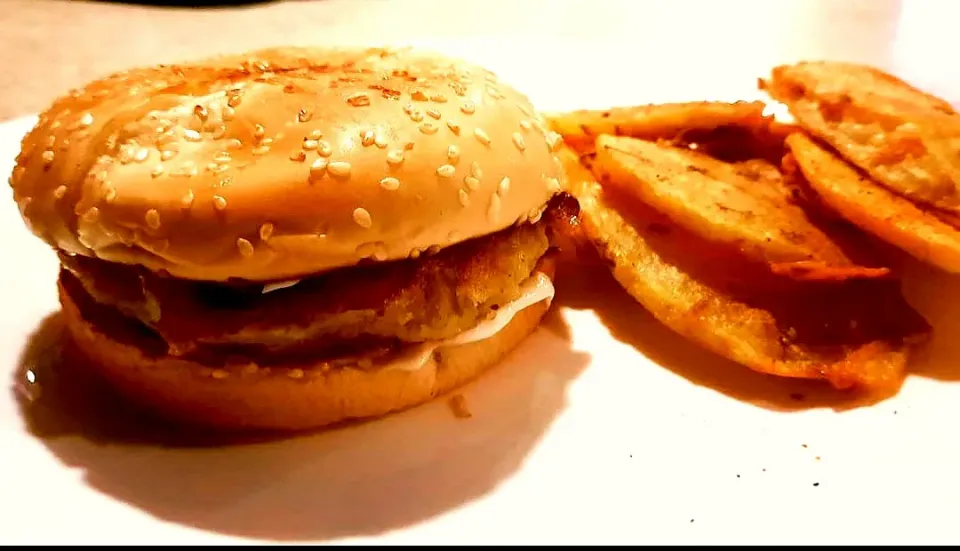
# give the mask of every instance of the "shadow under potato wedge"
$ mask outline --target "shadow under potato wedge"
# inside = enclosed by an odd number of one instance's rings
[[[867,173],[879,184],[916,202],[943,210],[954,215],[960,214],[960,117],[948,102],[922,91],[900,79],[872,67],[842,62],[813,61],[775,67],[767,80],[761,80],[761,87],[775,99],[785,104],[800,125],[811,134],[831,146],[843,158]]]
[[[609,265],[617,282],[661,323],[708,350],[760,372],[786,377],[826,380],[838,388],[859,387],[869,392],[886,393],[899,389],[911,349],[928,335],[930,328],[926,321],[904,301],[897,280],[854,280],[840,283],[820,284],[797,282],[771,275],[737,255],[698,238],[637,201],[597,182],[571,150],[559,152],[568,174],[569,190],[579,199],[582,231]],[[765,288],[753,282],[778,282]]]
[[[828,206],[859,227],[880,239],[901,249],[919,260],[953,273],[960,273],[960,231],[932,214],[923,210],[909,200],[894,193],[879,185],[805,134],[796,132],[786,139],[793,159],[809,185]]]
[[[838,244],[812,222],[801,207],[793,203],[791,191],[775,166],[762,173],[755,172],[765,168],[762,160],[749,164],[731,164],[696,151],[632,138],[604,135],[597,138],[596,157],[593,166],[594,175],[666,216],[673,223],[709,242],[726,244],[756,262],[769,264],[774,271],[799,279],[823,280],[886,277],[890,270],[880,266],[861,266],[849,258]]]

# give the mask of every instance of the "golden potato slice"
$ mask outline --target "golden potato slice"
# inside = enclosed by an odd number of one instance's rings
[[[545,118],[551,129],[560,134],[569,146],[582,153],[592,148],[596,137],[603,134],[620,135],[652,140],[672,140],[688,133],[704,133],[727,127],[740,127],[750,129],[767,129],[773,119],[764,116],[765,103],[759,102],[690,102],[684,103],[654,104],[626,107],[616,107],[605,110],[580,110],[571,112],[547,114]]]
[[[949,272],[960,273],[960,231],[919,208],[910,201],[878,185],[834,154],[818,144],[805,134],[797,133],[788,137],[787,142],[794,159],[810,186],[819,196],[821,200],[860,228],[924,261]]]
[[[831,146],[844,158],[869,174],[876,182],[915,201],[954,213],[960,212],[960,118],[949,104],[875,68],[846,63],[820,61],[775,67],[769,81],[762,81],[762,87],[776,99],[786,104],[802,127]]]
[[[772,264],[779,273],[810,279],[844,279],[848,277],[882,277],[890,273],[888,269],[857,266],[824,232],[812,223],[802,209],[791,202],[791,192],[782,179],[768,170],[758,174],[759,163],[737,165],[723,162],[697,152],[636,139],[605,135],[598,138],[594,174],[599,178],[621,188],[655,210],[664,214],[674,223],[706,240],[731,246],[754,261]],[[790,265],[803,263],[795,269]]]
[[[763,279],[736,257],[684,230],[627,195],[617,195],[618,188],[602,188],[583,167],[564,154],[571,190],[580,201],[582,228],[601,256],[609,262],[615,279],[664,325],[707,349],[757,371],[779,376],[828,380],[838,388],[857,386],[877,391],[888,391],[900,385],[911,346],[926,336],[930,326],[903,299],[896,280],[858,280],[828,285],[785,281],[787,287],[763,289],[753,283]]]

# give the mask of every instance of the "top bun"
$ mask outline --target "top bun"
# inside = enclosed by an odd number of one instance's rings
[[[379,261],[411,257],[535,218],[559,187],[563,172],[554,154],[560,137],[548,132],[527,98],[478,66],[432,53],[411,50],[286,48],[127,71],[94,82],[56,101],[24,139],[11,182],[22,217],[36,235],[65,252],[142,266],[186,279],[220,281],[234,278],[261,281],[295,278],[373,259]]]

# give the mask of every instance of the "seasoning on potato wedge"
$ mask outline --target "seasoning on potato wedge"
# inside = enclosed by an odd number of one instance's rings
[[[754,261],[769,264],[776,272],[802,279],[835,279],[885,277],[890,271],[882,266],[860,266],[850,259],[838,244],[812,222],[801,208],[791,201],[792,194],[778,171],[757,174],[758,164],[744,166],[724,162],[698,152],[637,139],[604,135],[597,139],[594,173],[599,178],[635,197],[679,226],[707,241],[725,244]]]
[[[734,250],[707,241],[681,227],[608,182],[599,183],[572,153],[560,152],[568,174],[568,189],[578,198],[581,207],[580,216],[583,232],[607,262],[620,285],[667,327],[707,349],[757,371],[779,376],[826,380],[839,388],[860,387],[879,392],[897,388],[900,384],[911,347],[928,333],[929,325],[903,299],[896,279],[856,280],[828,284],[792,281],[769,273]]]
[[[653,140],[666,140],[697,141],[717,132],[725,134],[722,140],[714,140],[718,145],[723,142],[730,143],[729,134],[749,132],[761,134],[782,135],[772,118],[764,115],[765,104],[761,102],[750,102],[743,101],[734,103],[718,102],[699,102],[656,104],[616,107],[605,110],[580,110],[563,113],[546,114],[547,125],[563,137],[567,145],[580,153],[585,153],[592,149],[596,136],[607,134]]]
[[[877,184],[833,153],[803,133],[796,133],[787,138],[787,144],[800,171],[821,200],[857,226],[881,239],[903,250],[918,259],[953,273],[960,273],[960,231],[906,199]]]
[[[876,68],[843,62],[815,61],[775,67],[769,79],[761,81],[761,85],[772,97],[786,105],[801,127],[830,146],[844,159],[867,173],[877,183],[920,204],[943,210],[955,216],[960,213],[960,117],[948,103]]]

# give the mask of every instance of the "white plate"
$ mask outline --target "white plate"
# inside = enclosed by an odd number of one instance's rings
[[[441,401],[376,422],[297,439],[229,447],[165,447],[127,418],[128,413],[71,381],[63,395],[74,402],[39,412],[20,407],[11,389],[0,393],[0,543],[224,543],[268,540],[373,543],[882,543],[959,542],[954,516],[960,505],[960,442],[952,424],[960,407],[960,340],[957,324],[960,290],[957,280],[918,267],[906,283],[907,297],[936,325],[936,340],[922,355],[899,395],[868,407],[850,408],[823,386],[766,378],[702,352],[659,326],[603,273],[561,282],[557,310],[547,323],[499,368],[463,390],[475,417],[458,421]],[[754,97],[754,81],[774,63],[802,58],[835,57],[876,63],[956,100],[960,83],[944,52],[957,51],[956,33],[937,34],[957,16],[949,2],[758,2],[747,4],[570,1],[565,12],[515,8],[509,17],[498,2],[459,4],[462,9],[413,10],[408,3],[370,3],[371,21],[400,21],[406,8],[420,17],[416,43],[467,56],[491,66],[546,109],[660,100]],[[56,338],[55,256],[25,230],[12,200],[0,201],[0,229],[4,258],[0,274],[0,375],[12,386],[31,368],[44,378]],[[7,173],[30,119],[0,125],[0,172]],[[363,20],[330,32],[357,41],[384,39]],[[37,436],[29,424],[60,430],[60,435]],[[466,16],[478,30],[461,30]]]

